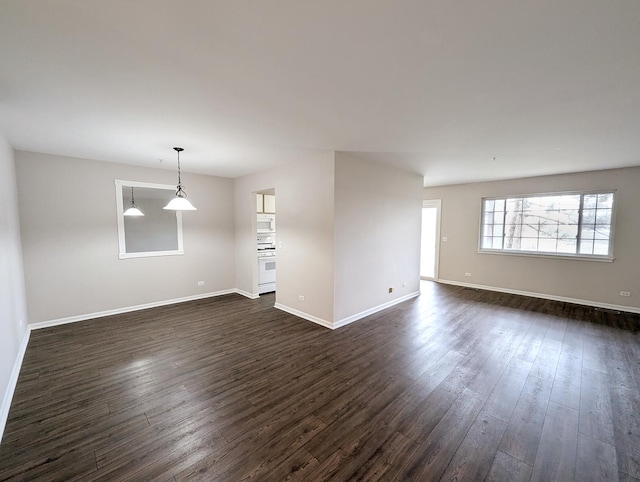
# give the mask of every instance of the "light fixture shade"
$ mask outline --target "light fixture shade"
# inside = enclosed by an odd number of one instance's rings
[[[134,188],[135,187],[131,186],[131,200],[128,209],[122,214],[125,216],[144,216],[144,213],[137,208],[134,197]]]
[[[175,210],[179,211],[192,210],[197,210],[197,208],[192,205],[190,201],[184,197],[177,196],[170,201],[163,209],[168,210]]]
[[[144,215],[137,207],[133,206],[131,206],[122,214],[125,216],[144,216]]]
[[[176,147],[172,148],[177,152],[178,182],[176,193],[176,197],[169,202],[163,209],[168,210],[184,211],[189,210],[198,210],[186,198],[187,196],[185,191],[182,186],[181,180],[180,163],[180,154],[184,149],[180,147]]]

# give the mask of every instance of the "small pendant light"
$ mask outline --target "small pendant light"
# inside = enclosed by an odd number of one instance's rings
[[[131,186],[131,200],[130,204],[128,208],[123,214],[125,216],[144,216],[144,215],[138,208],[135,203],[134,198],[133,190],[133,186]]]
[[[183,189],[181,183],[180,160],[180,152],[184,150],[183,148],[179,147],[172,148],[177,152],[178,176],[178,183],[176,193],[176,197],[171,200],[163,209],[170,210],[177,210],[181,211],[186,210],[198,210],[187,199],[187,194]]]

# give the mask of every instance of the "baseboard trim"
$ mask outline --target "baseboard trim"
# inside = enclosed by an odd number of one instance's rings
[[[333,324],[328,321],[293,308],[287,306],[280,303],[275,303],[274,307],[288,313],[312,322],[318,324],[322,326],[330,329],[334,329]]]
[[[30,329],[27,327],[17,354],[11,375],[3,397],[2,404],[0,407],[0,442],[1,442],[8,417],[11,404],[19,376],[21,368],[28,344],[30,336]]]
[[[301,311],[287,306],[277,302],[274,307],[281,310],[333,330],[341,327],[400,303],[416,297],[420,295],[420,291],[417,291],[385,303],[332,323],[326,320],[322,319]]]
[[[416,297],[420,295],[419,291],[411,293],[382,304],[345,318],[333,323],[333,328],[336,329],[351,323],[375,313],[383,310],[408,300]]]
[[[450,285],[505,293],[531,297],[575,304],[611,310],[627,312],[640,314],[640,308],[622,305],[617,305],[593,301],[541,293],[490,286],[455,281],[442,279],[438,279],[437,282]]]
[[[234,294],[239,292],[235,289],[227,289],[218,291],[167,300],[132,306],[97,312],[57,319],[40,322],[30,323],[29,328],[34,330],[98,318],[141,310],[163,306],[213,297],[229,294]]]
[[[250,299],[255,299],[259,298],[259,294],[253,294],[243,290],[238,289],[234,289],[235,293],[239,294],[246,297]]]

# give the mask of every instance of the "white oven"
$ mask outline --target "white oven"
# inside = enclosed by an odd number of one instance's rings
[[[258,259],[259,269],[258,288],[259,294],[276,291],[276,258],[275,253],[258,253]]]
[[[275,214],[257,214],[257,233],[270,233],[275,232]]]

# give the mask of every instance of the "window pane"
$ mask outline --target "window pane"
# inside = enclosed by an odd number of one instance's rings
[[[492,246],[492,238],[487,236],[484,236],[482,239],[482,245],[481,245],[483,249],[490,249]]]
[[[580,243],[580,253],[583,254],[593,254],[593,241],[591,240],[586,240],[582,239]]]
[[[567,195],[561,196],[559,203],[559,208],[564,210],[568,209],[575,210],[579,210],[580,204],[580,195]]]
[[[491,246],[495,249],[502,249],[502,238],[500,237],[493,237],[493,246]]]
[[[558,234],[558,226],[557,224],[555,225],[544,225],[540,226],[539,235],[540,238],[557,238]]]
[[[589,195],[584,195],[583,209],[592,209],[596,208],[597,200],[597,195],[593,194]]]
[[[495,210],[498,211],[504,211],[505,209],[505,200],[503,199],[501,200],[495,200]]]
[[[610,237],[610,226],[608,225],[596,225],[595,228],[595,239],[604,239],[608,240]]]
[[[609,244],[609,240],[596,240],[595,242],[594,240],[594,245],[593,254],[600,255],[608,255]]]
[[[594,209],[584,209],[583,211],[583,215],[582,220],[583,224],[593,224],[595,223],[596,215],[596,210]]]
[[[564,209],[560,211],[559,217],[560,221],[564,224],[577,224],[579,220],[579,210]]]
[[[538,249],[538,239],[534,238],[522,238],[521,243],[521,249],[527,251],[537,251]]]
[[[596,212],[596,223],[601,224],[610,224],[611,220],[611,213],[612,213],[611,209],[598,209]]]
[[[560,225],[558,231],[558,237],[564,239],[576,239],[578,232],[578,225]]]
[[[485,225],[484,228],[484,235],[487,236],[492,236],[493,234],[493,225]]]
[[[554,239],[540,239],[539,242],[539,251],[551,252],[555,252],[556,251],[556,247],[557,241]]]
[[[577,242],[575,238],[573,239],[562,239],[558,241],[558,252],[563,253],[576,253]]]
[[[593,226],[583,226],[581,230],[581,238],[585,240],[592,239],[594,238],[594,230]]]
[[[493,228],[493,235],[495,236],[502,237],[504,233],[504,228],[502,224],[495,224]]]
[[[522,236],[527,237],[537,237],[538,235],[538,231],[537,227],[534,227],[530,225],[524,225],[522,228]]]
[[[488,211],[493,211],[495,202],[494,200],[486,200],[485,203],[485,210]]]
[[[605,194],[600,194],[598,195],[597,206],[599,208],[612,208],[613,202],[613,194],[611,193],[607,193]]]
[[[484,225],[493,224],[494,217],[493,212],[485,212],[484,219]]]
[[[513,198],[515,199],[510,199],[506,200],[506,209],[508,212],[517,211],[521,211],[523,202],[522,199],[518,198]]]

